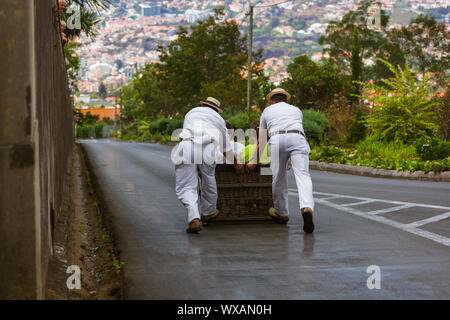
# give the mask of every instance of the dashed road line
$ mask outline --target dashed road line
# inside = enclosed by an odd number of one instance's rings
[[[391,226],[427,239],[437,242],[446,246],[450,246],[450,238],[424,230],[417,228],[426,224],[442,220],[450,217],[450,212],[449,212],[411,223],[405,224],[380,216],[381,213],[394,212],[402,209],[416,207],[424,207],[438,209],[450,210],[450,207],[440,206],[418,203],[413,203],[381,199],[361,197],[352,196],[337,194],[318,192],[314,192],[315,195],[326,196],[322,198],[315,197],[315,202],[323,205],[328,206],[340,211],[348,213]],[[373,202],[381,202],[391,204],[394,206],[386,209],[365,212],[352,207],[354,206]],[[354,199],[359,201],[342,205],[328,201],[332,199],[339,199],[341,198]],[[289,195],[298,197],[297,189],[289,188]]]

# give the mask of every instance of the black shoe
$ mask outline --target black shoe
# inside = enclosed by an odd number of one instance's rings
[[[313,214],[312,210],[310,208],[306,207],[301,210],[302,215],[304,224],[303,227],[304,232],[309,233],[313,233],[314,229]]]

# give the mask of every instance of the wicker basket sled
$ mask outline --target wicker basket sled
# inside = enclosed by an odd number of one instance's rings
[[[215,175],[218,192],[217,208],[220,212],[219,216],[211,222],[230,221],[259,221],[272,220],[268,215],[269,208],[273,207],[272,190],[272,175],[260,175],[260,168],[259,164],[252,173],[236,174],[233,165],[221,164],[216,166]]]

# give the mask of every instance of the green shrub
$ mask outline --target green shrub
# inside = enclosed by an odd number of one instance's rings
[[[155,120],[150,122],[149,129],[150,133],[154,134],[158,132],[162,134],[167,134],[171,135],[174,130],[178,129],[183,127],[183,119],[177,119],[161,118],[157,120]]]
[[[367,118],[367,124],[374,137],[380,140],[389,141],[400,141],[409,143],[418,138],[428,139],[433,133],[437,132],[439,128],[436,123],[438,103],[431,97],[432,87],[432,81],[429,75],[425,75],[422,80],[417,79],[416,75],[412,72],[407,61],[403,70],[400,67],[396,68],[385,60],[377,59],[387,66],[394,76],[388,80],[382,79],[383,86],[373,83],[358,83],[364,87],[362,98],[371,102],[373,106],[372,111]]]
[[[317,143],[322,139],[323,139],[325,134],[330,128],[329,123],[324,113],[311,109],[303,110],[303,127],[305,131],[307,138]]]
[[[163,138],[163,135],[160,133],[158,132],[152,135],[152,141],[155,142],[161,142]]]
[[[405,144],[398,142],[390,142],[388,143],[379,141],[372,138],[368,138],[357,145],[357,153],[364,158],[369,159],[377,158],[390,159],[395,159],[399,160],[404,159],[414,159],[416,156],[415,148],[413,144]]]
[[[356,114],[355,118],[352,124],[350,125],[347,138],[347,142],[352,143],[356,143],[365,139],[367,134],[367,129],[364,117],[362,112],[359,108]]]
[[[368,137],[355,148],[342,148],[335,146],[321,146],[313,147],[311,152],[310,159],[332,163],[348,164],[353,165],[366,166],[383,169],[406,171],[416,171],[435,172],[448,171],[450,168],[450,158],[447,157],[440,160],[422,160],[417,157],[415,144],[405,144],[397,142],[384,143]]]
[[[442,159],[446,158],[450,156],[450,142],[436,138],[433,138],[429,140],[420,139],[415,145],[415,149],[418,156],[423,160],[435,160]]]
[[[103,138],[113,137],[113,126],[105,124],[105,123],[100,122],[98,123],[91,124],[77,125],[77,137],[83,139],[94,138],[98,139]]]
[[[173,131],[177,130],[178,129],[182,129],[183,127],[184,119],[171,119],[167,126],[166,134],[171,135]]]
[[[160,119],[153,121],[151,121],[149,127],[150,133],[154,134],[158,132],[162,133],[166,133],[168,125],[169,125],[170,121],[170,119],[166,118],[160,118]]]
[[[229,120],[234,128],[236,129],[240,129],[247,130],[250,126],[250,120],[248,114],[245,112],[239,112],[234,115],[224,114],[223,116],[225,120]]]

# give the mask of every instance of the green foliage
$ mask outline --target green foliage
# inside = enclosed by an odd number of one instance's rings
[[[107,91],[106,87],[102,81],[99,86],[98,93],[99,97],[102,97],[100,98],[105,99],[107,95]]]
[[[74,13],[68,14],[67,10],[72,4],[76,4],[80,6],[80,18],[81,28],[66,28],[65,33],[69,39],[73,39],[73,38],[81,35],[81,32],[83,32],[92,39],[94,39],[98,33],[97,32],[96,27],[101,21],[99,18],[98,14],[100,10],[105,8],[109,5],[109,0],[68,0],[66,9],[62,15],[62,19],[65,21],[68,21]]]
[[[345,156],[345,152],[340,148],[335,146],[330,145],[326,145],[319,148],[317,153],[314,152],[311,157],[312,160],[318,160],[326,162],[331,162],[342,163],[344,160]]]
[[[389,34],[389,38],[392,43],[397,43],[410,61],[416,65],[422,74],[429,72],[440,72],[441,76],[445,78],[445,72],[441,72],[450,69],[450,57],[448,53],[450,50],[450,33],[444,23],[437,22],[434,17],[429,17],[423,14],[416,18],[407,26],[391,30]]]
[[[379,59],[388,66],[394,77],[388,80],[382,79],[384,87],[373,83],[360,83],[365,89],[362,97],[370,102],[373,106],[372,111],[367,118],[367,123],[372,135],[378,140],[410,142],[420,138],[429,138],[432,134],[438,130],[438,126],[435,122],[437,118],[436,108],[440,105],[430,97],[430,88],[429,77],[426,75],[422,81],[417,80],[406,62],[404,70],[400,69],[396,70],[393,66],[384,60]]]
[[[450,142],[433,137],[433,138],[429,140],[421,139],[415,143],[416,148],[416,152],[419,157],[423,160],[435,160],[442,159],[446,158],[450,156]]]
[[[373,16],[371,19],[371,9],[375,6],[380,7],[380,3],[375,0],[361,0],[357,9],[347,12],[340,21],[330,21],[326,30],[326,34],[319,39],[320,44],[325,46],[324,52],[329,54],[332,58],[336,59],[339,65],[346,70],[350,72],[352,56],[348,53],[353,52],[352,48],[355,44],[355,28],[358,35],[358,51],[360,54],[357,59],[365,60],[373,58],[380,46],[384,33],[385,28],[389,19],[386,13],[380,9],[380,26],[383,32],[375,30],[372,26],[373,22]],[[367,76],[368,72],[362,71],[361,76]]]
[[[347,142],[352,143],[356,143],[361,141],[365,139],[367,135],[367,129],[366,122],[362,113],[361,109],[358,109],[356,113],[355,118],[351,125],[350,125],[347,138]]]
[[[108,8],[108,7],[111,2],[110,0],[69,0],[69,3],[75,3],[79,5],[84,7],[88,7],[94,9],[98,11],[99,10]]]
[[[323,110],[338,96],[350,91],[350,81],[349,77],[341,74],[339,66],[333,60],[327,60],[320,63],[316,63],[306,56],[300,56],[295,58],[293,63],[289,64],[287,70],[290,76],[281,83],[281,87],[285,88],[292,96],[291,103],[304,108],[311,108]]]
[[[245,130],[249,128],[251,122],[247,113],[245,112],[240,112],[233,115],[229,113],[222,114],[222,115],[226,121],[227,120],[231,122],[233,128],[237,129],[239,128]]]
[[[100,122],[98,123],[90,124],[78,125],[77,128],[77,138],[82,139],[96,138],[96,139],[112,137],[113,135],[113,127],[110,125]]]
[[[76,123],[81,126],[84,125],[90,125],[94,124],[99,121],[99,116],[97,115],[92,115],[89,111],[84,115],[81,111],[81,110],[74,108],[73,111],[73,113],[76,118]]]
[[[73,81],[77,80],[78,73],[81,65],[79,56],[76,53],[76,49],[80,47],[82,45],[79,43],[73,42],[69,42],[64,46],[64,50],[66,61],[66,68],[69,80],[69,81]]]
[[[428,172],[432,171],[437,172],[450,170],[450,161],[448,157],[440,160],[425,161],[419,158],[414,144],[405,144],[397,142],[393,142],[385,143],[372,138],[368,138],[362,142],[355,148],[342,148],[335,146],[317,146],[313,148],[309,159],[327,162],[363,166],[368,166],[381,169],[407,171],[423,171]]]
[[[169,123],[171,122],[171,120],[167,118],[162,118],[151,122],[149,127],[150,133],[154,134],[158,132],[163,134],[168,133],[167,131]]]
[[[303,115],[303,127],[307,138],[317,143],[324,139],[325,134],[330,128],[329,123],[324,113],[311,109],[307,109],[302,111]]]
[[[351,74],[353,86],[353,92],[356,94],[360,94],[360,86],[354,81],[360,81],[361,79],[363,65],[362,60],[358,29],[355,24],[352,33],[353,41],[351,49],[352,50],[351,61]]]
[[[357,147],[358,154],[367,159],[380,158],[397,160],[406,159],[413,159],[416,157],[415,148],[413,144],[405,144],[397,142],[390,142],[388,143],[379,141],[372,138],[368,138],[359,144]]]

